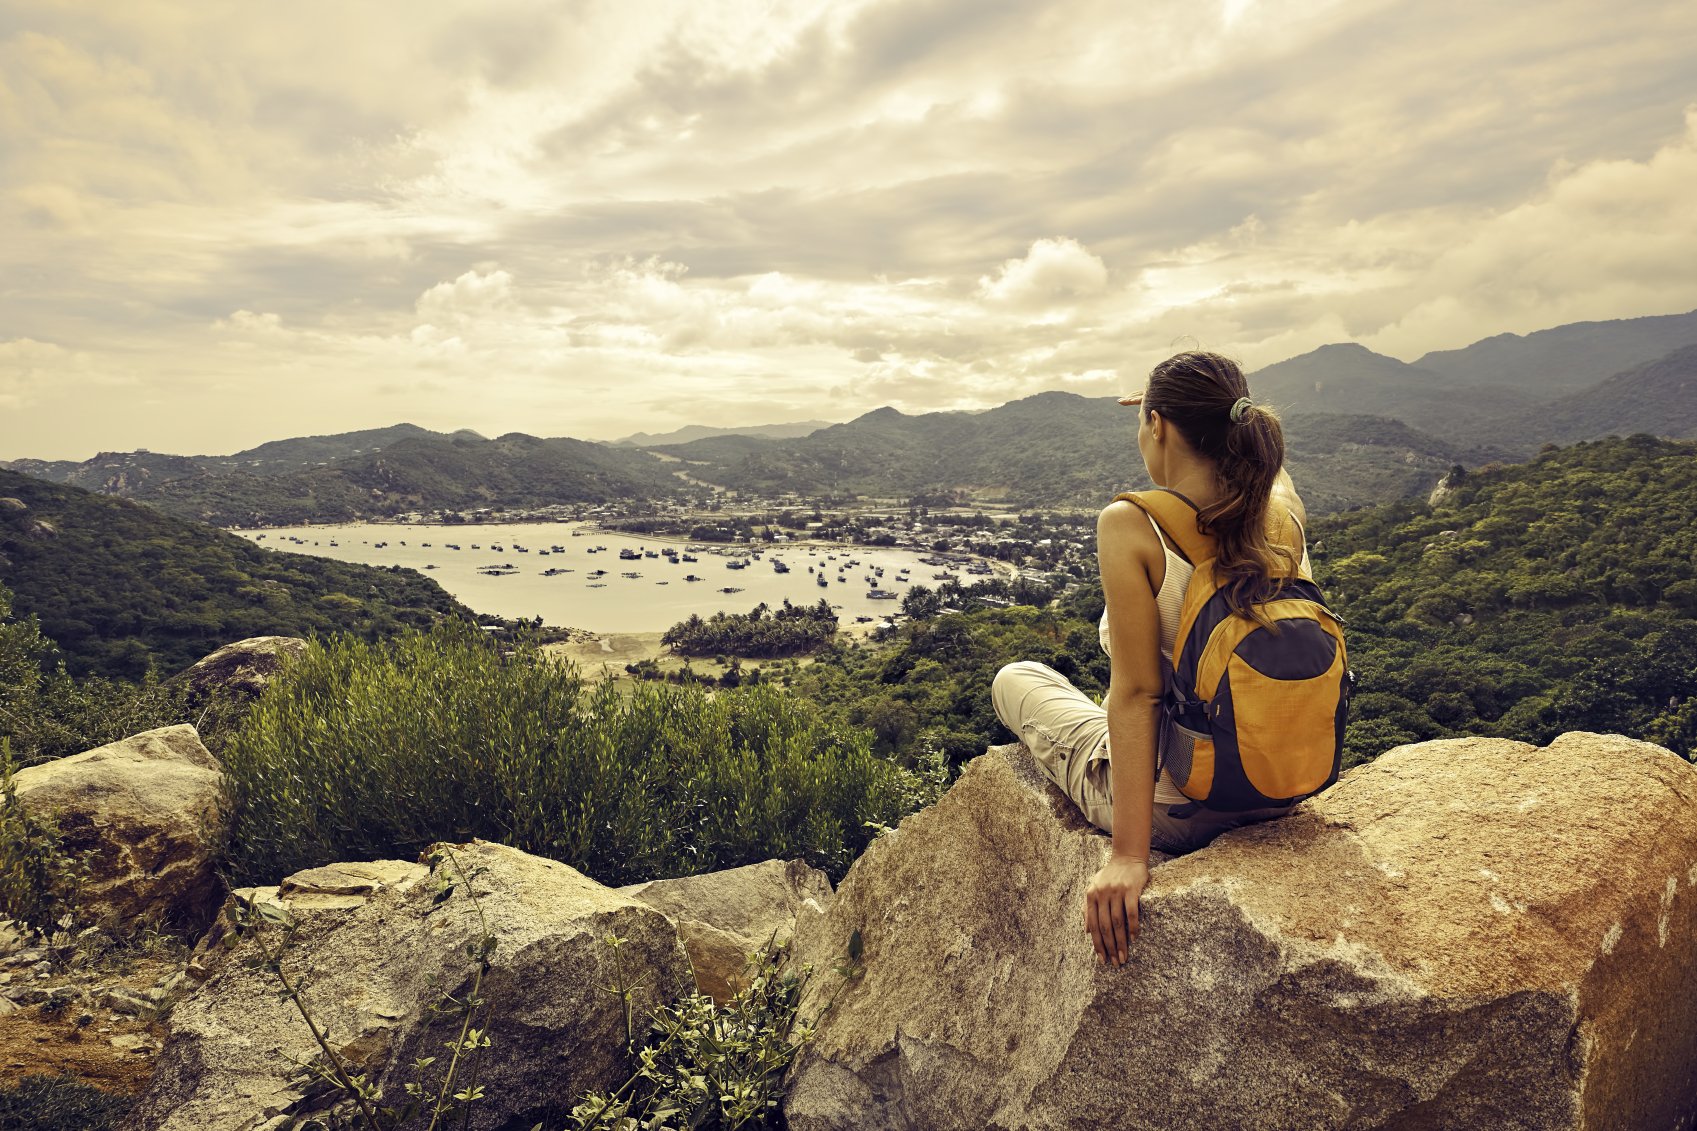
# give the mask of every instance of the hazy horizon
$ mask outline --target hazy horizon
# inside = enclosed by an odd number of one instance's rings
[[[223,455],[271,440],[394,425],[614,440],[634,433],[852,418],[886,404],[906,412],[986,408],[1051,388],[1102,396],[1122,391],[1175,345],[1221,349],[1253,369],[1345,340],[1406,361],[1501,333],[1697,309],[1697,84],[1697,7],[1674,2],[1516,6],[1308,3],[906,0],[848,2],[324,5],[270,11],[238,6],[25,3],[0,11],[0,224],[0,458],[84,459],[104,449]]]

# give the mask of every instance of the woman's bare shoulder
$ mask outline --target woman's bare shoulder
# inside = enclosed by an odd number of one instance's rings
[[[1306,528],[1308,518],[1305,506],[1287,470],[1282,467],[1273,486],[1271,494],[1273,501],[1283,506],[1294,514],[1299,522]]]
[[[1098,561],[1105,583],[1109,583],[1112,574],[1121,569],[1147,578],[1154,563],[1164,564],[1160,543],[1150,519],[1136,504],[1123,500],[1117,500],[1103,509],[1098,518],[1097,531]]]

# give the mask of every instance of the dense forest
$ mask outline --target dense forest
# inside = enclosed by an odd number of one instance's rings
[[[426,627],[445,615],[471,619],[472,614],[427,577],[410,570],[379,568],[266,550],[212,527],[176,519],[140,504],[51,483],[14,472],[0,471],[0,581],[11,590],[17,616],[34,616],[71,674],[138,678],[153,665],[166,673],[180,669],[229,642],[256,635],[307,635],[345,630],[373,640],[404,627]]]

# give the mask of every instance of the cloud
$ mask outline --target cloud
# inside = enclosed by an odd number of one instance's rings
[[[80,364],[75,355],[54,344],[26,338],[0,342],[0,408],[15,410],[32,403],[55,379]]]
[[[989,405],[1051,387],[1110,393],[1181,343],[1227,350],[1254,366],[1348,337],[1406,358],[1505,330],[1697,308],[1690,61],[1697,52],[1697,10],[1674,0],[1640,0],[1600,13],[1585,0],[1551,0],[1539,9],[1312,0],[1015,3],[1011,0],[591,0],[565,8],[535,0],[268,9],[24,1],[0,21],[0,303],[7,456],[128,447],[228,451],[275,436],[392,423],[397,410],[429,427],[613,436],[689,423],[854,415],[888,401],[908,411]],[[103,373],[134,378],[81,413],[57,395]]]
[[[978,293],[989,302],[1018,308],[1037,309],[1075,301],[1100,293],[1107,284],[1107,270],[1101,260],[1070,238],[1036,240],[1024,258],[1007,260],[995,276],[980,278]]]

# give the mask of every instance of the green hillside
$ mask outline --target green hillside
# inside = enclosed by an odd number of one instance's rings
[[[1346,617],[1354,667],[1362,679],[1350,744],[1360,756],[1398,743],[1459,734],[1492,734],[1538,742],[1571,728],[1619,732],[1659,742],[1689,756],[1697,746],[1697,447],[1641,435],[1547,450],[1530,464],[1471,473],[1433,508],[1412,500],[1323,520],[1312,531],[1317,580]]]
[[[406,439],[436,437],[442,435],[406,422],[388,427],[335,434],[292,438],[267,442],[228,456],[201,456],[193,457],[200,466],[208,470],[244,471],[251,474],[272,475],[296,471],[378,451]]]
[[[298,636],[341,630],[374,639],[408,625],[425,626],[445,615],[472,616],[432,581],[412,571],[376,568],[266,550],[214,528],[173,518],[149,507],[0,470],[0,582],[14,593],[17,616],[37,615],[43,633],[57,644],[71,672],[138,678],[151,662],[167,673],[182,668],[224,644],[250,636],[276,634]]]

